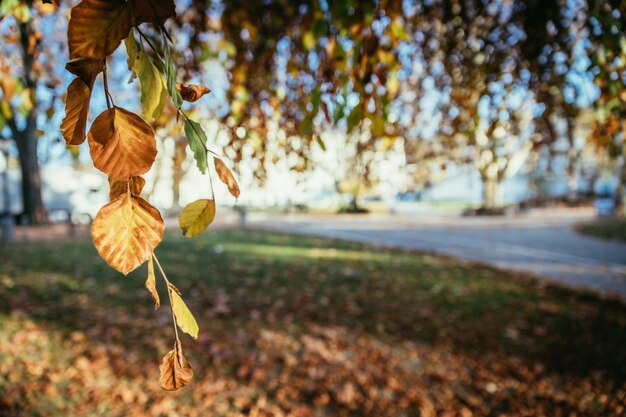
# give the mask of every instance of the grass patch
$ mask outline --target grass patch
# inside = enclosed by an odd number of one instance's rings
[[[21,245],[0,249],[0,415],[74,415],[142,415],[289,416],[399,416],[430,415],[451,412],[479,415],[619,415],[624,409],[626,389],[626,307],[618,301],[548,285],[514,274],[436,256],[319,238],[285,235],[262,231],[212,231],[192,240],[169,234],[156,251],[170,278],[177,285],[201,326],[199,340],[183,339],[184,350],[196,374],[193,384],[174,395],[160,390],[157,382],[160,359],[171,346],[173,338],[168,307],[153,311],[150,294],[143,288],[146,266],[124,278],[103,263],[88,240]]]
[[[626,242],[626,218],[612,218],[610,219],[605,219],[597,221],[593,223],[585,224],[578,226],[577,230],[581,233],[605,239]]]

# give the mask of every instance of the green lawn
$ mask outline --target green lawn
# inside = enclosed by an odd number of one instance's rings
[[[210,231],[192,241],[171,233],[156,251],[171,280],[179,288],[201,327],[197,342],[183,335],[183,349],[195,372],[194,382],[177,393],[163,392],[158,385],[158,364],[172,345],[173,335],[167,304],[155,312],[148,292],[144,289],[145,267],[123,278],[100,259],[88,240],[18,245],[0,250],[0,416],[340,416],[619,416],[626,408],[626,307],[623,303],[543,284],[518,275],[436,256],[377,248],[352,243],[255,231]]]
[[[626,242],[626,218],[612,218],[610,219],[602,220],[592,223],[580,225],[577,229],[580,233],[586,234],[606,239]]]

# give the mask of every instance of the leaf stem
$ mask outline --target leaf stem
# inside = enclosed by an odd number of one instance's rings
[[[156,48],[152,43],[146,36],[139,28],[137,25],[135,28],[142,38],[146,41],[153,51],[162,62],[164,62],[164,59]]]
[[[172,290],[170,286],[171,284],[166,275],[154,251],[152,255],[155,262],[166,284],[170,305],[175,333],[176,342],[180,343],[176,321],[175,315],[173,309],[173,304],[171,292]]]
[[[110,94],[108,84],[107,71],[106,62],[105,65],[103,72],[103,84],[104,88],[107,107],[109,109],[113,106],[115,106],[112,96]]]

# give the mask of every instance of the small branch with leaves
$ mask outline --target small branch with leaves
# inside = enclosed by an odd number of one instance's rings
[[[198,167],[203,174],[208,170],[208,154],[211,153],[217,175],[236,199],[239,195],[239,188],[232,173],[218,156],[208,148],[206,134],[199,123],[189,118],[182,108],[183,101],[195,102],[210,91],[206,86],[179,84],[172,56],[172,39],[163,26],[166,20],[175,15],[174,1],[133,0],[114,2],[98,0],[83,0],[71,9],[68,33],[70,60],[65,67],[77,77],[69,84],[66,102],[66,115],[60,127],[68,145],[80,145],[87,139],[94,166],[109,176],[110,202],[100,209],[92,224],[92,238],[99,255],[116,270],[126,275],[147,261],[149,270],[145,286],[153,297],[157,309],[160,305],[154,268],[155,262],[166,287],[175,333],[175,347],[166,354],[160,367],[160,385],[167,390],[176,390],[191,382],[193,371],[183,355],[178,329],[197,339],[199,327],[193,315],[183,300],[180,292],[167,277],[155,253],[155,249],[163,239],[164,223],[159,211],[147,201],[140,197],[145,181],[142,176],[151,169],[157,154],[155,132],[148,122],[156,120],[169,104],[184,118],[184,130]],[[140,80],[143,117],[116,105],[109,89],[106,61],[123,40],[128,54],[128,67]],[[199,236],[215,218],[215,202],[212,177],[209,170],[210,199],[199,199],[186,206],[180,214],[179,223],[185,237]],[[86,129],[92,90],[99,73],[102,77],[107,109],[95,118],[86,135]],[[138,26],[149,23],[160,34],[161,42],[151,40]],[[135,31],[139,34],[140,43],[135,38]],[[144,42],[151,50],[145,51]]]

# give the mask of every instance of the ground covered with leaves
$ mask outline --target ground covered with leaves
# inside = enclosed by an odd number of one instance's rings
[[[88,240],[18,245],[0,249],[0,416],[309,416],[619,416],[626,410],[626,306],[618,301],[546,285],[518,275],[442,257],[315,238],[298,237],[255,231],[212,231],[193,241],[170,234],[156,252],[199,322],[201,334],[197,342],[183,335],[184,352],[195,372],[193,383],[174,394],[160,389],[158,381],[160,359],[172,346],[171,316],[167,307],[154,311],[151,295],[144,288],[145,266],[125,278],[104,264]]]
[[[593,223],[580,225],[577,230],[582,233],[606,239],[626,242],[626,218],[613,218],[601,220]]]

